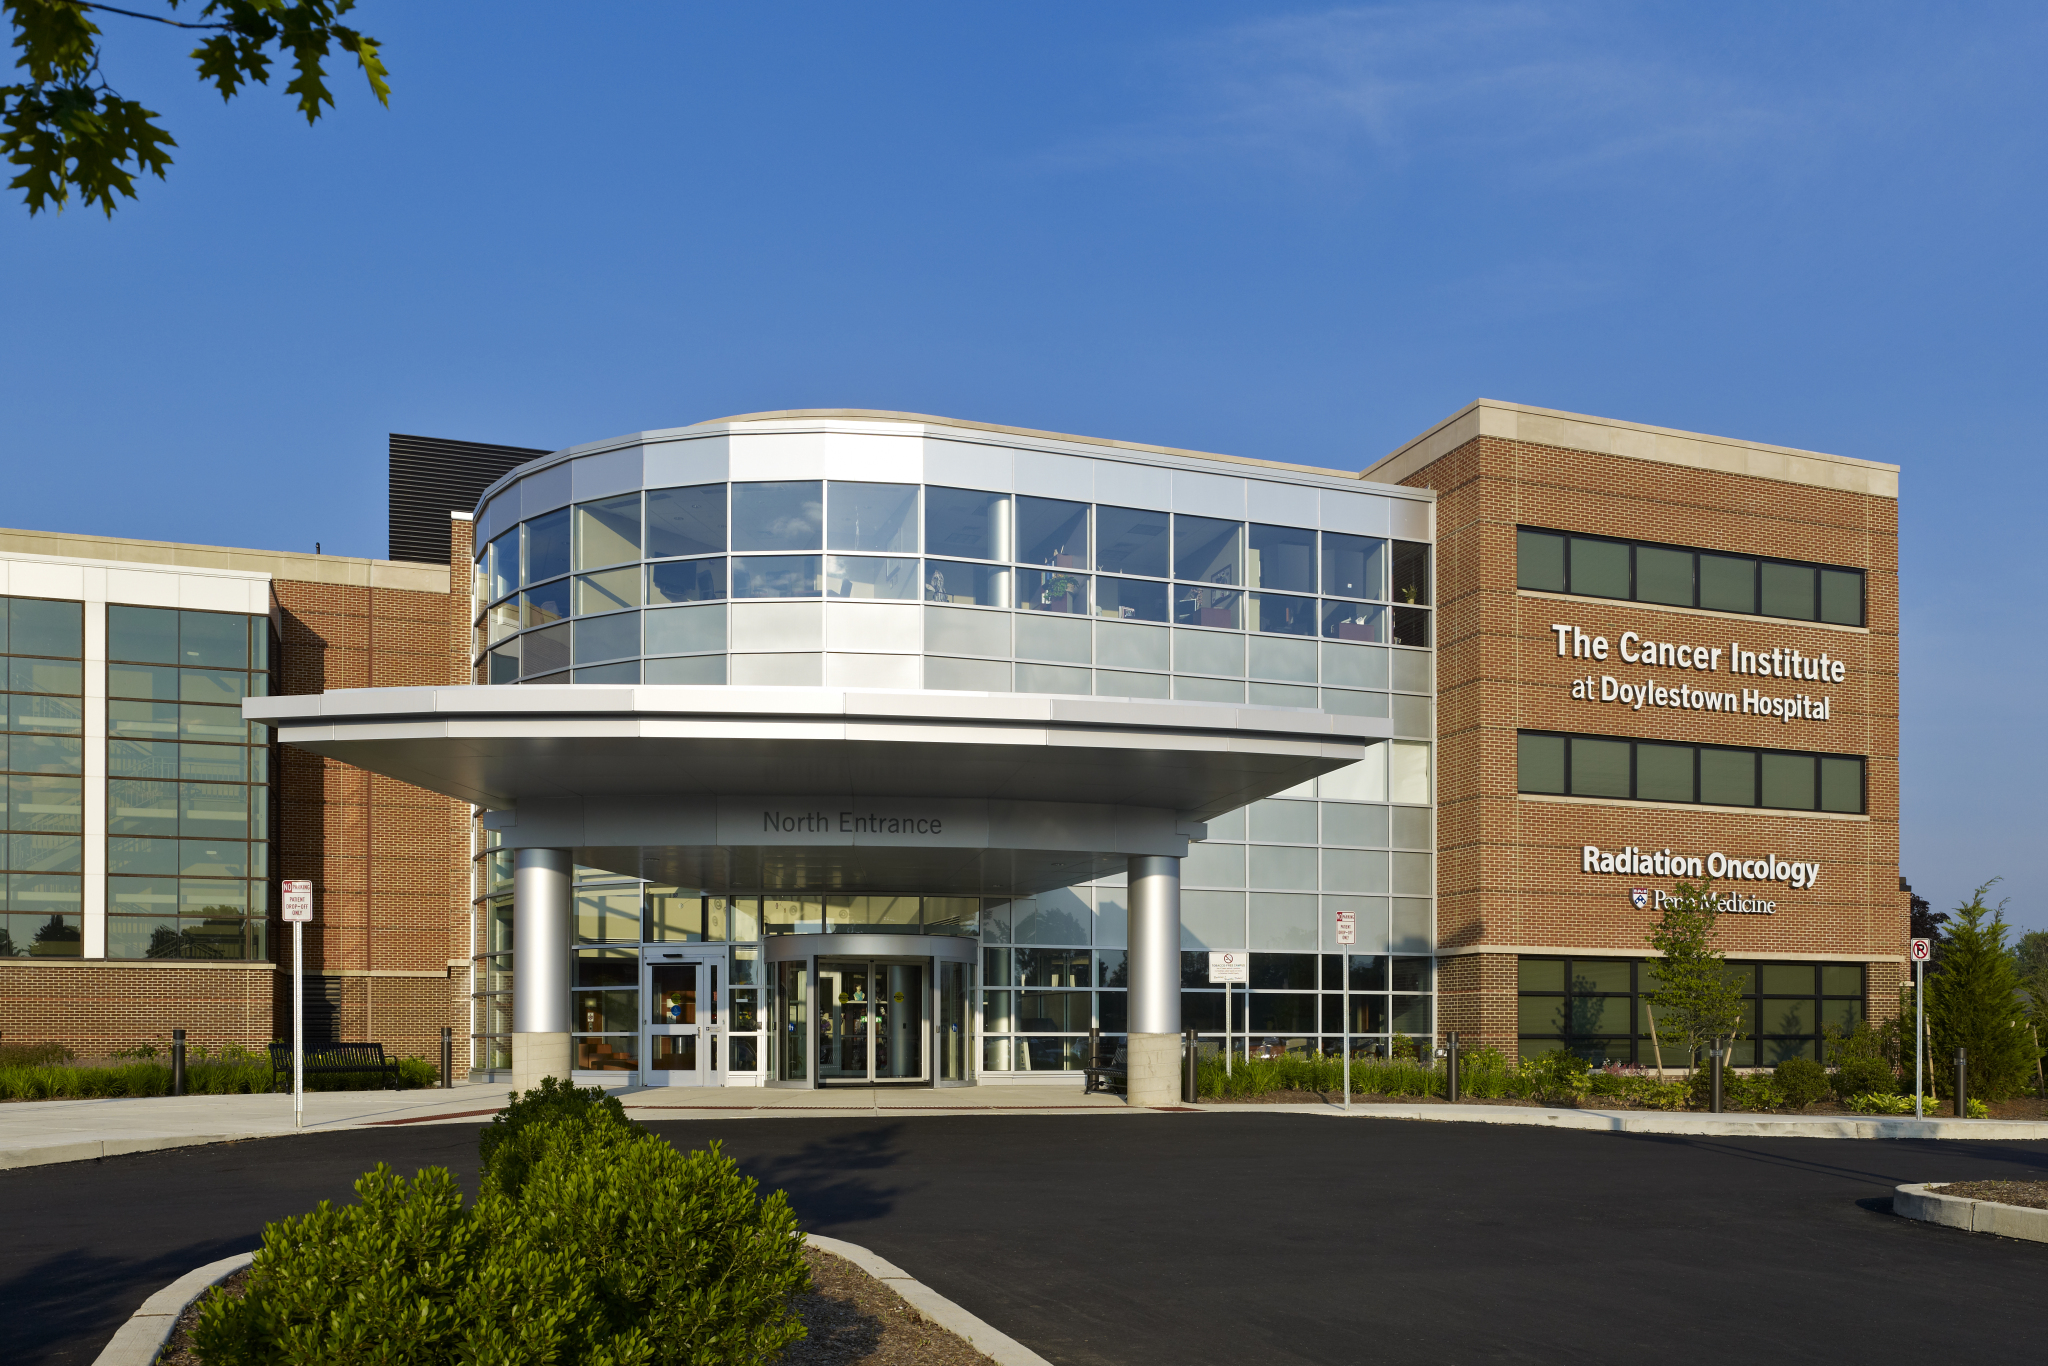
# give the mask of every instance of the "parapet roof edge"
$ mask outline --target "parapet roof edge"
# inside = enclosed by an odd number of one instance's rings
[[[1778,481],[1897,498],[1899,466],[1859,458],[1502,401],[1480,397],[1366,468],[1360,478],[1396,483],[1476,437],[1491,436],[1562,448],[1587,450],[1662,463],[1748,475]]]
[[[1113,439],[1061,433],[919,413],[857,409],[799,409],[767,411],[716,418],[678,428],[651,429],[564,448],[514,469],[491,484],[478,499],[479,509],[512,480],[561,461],[646,441],[711,435],[758,423],[850,422],[913,425],[1016,437],[1030,441],[1091,448],[1099,452],[1121,452],[1183,460],[1243,465],[1353,484],[1369,483],[1360,472]],[[1433,501],[1434,491],[1384,483],[1368,490],[1376,494]]]
[[[158,541],[91,534],[0,528],[0,556],[134,569],[177,569],[296,582],[346,583],[447,593],[451,576],[448,566],[415,562]],[[443,586],[432,586],[437,576]]]

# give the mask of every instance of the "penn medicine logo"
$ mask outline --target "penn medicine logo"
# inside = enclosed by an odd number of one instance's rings
[[[1651,893],[1648,889],[1637,888],[1631,890],[1630,897],[1633,906],[1637,909],[1647,909],[1651,901]]]

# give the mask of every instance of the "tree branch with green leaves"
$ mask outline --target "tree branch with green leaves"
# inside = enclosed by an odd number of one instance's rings
[[[1665,904],[1658,924],[1649,932],[1648,943],[1660,958],[1650,966],[1658,985],[1646,994],[1656,1014],[1660,1048],[1666,1042],[1687,1048],[1689,1070],[1698,1053],[1715,1039],[1738,1037],[1745,1012],[1745,999],[1740,984],[1729,976],[1724,955],[1714,944],[1719,910],[1710,879],[1699,883],[1679,882]]]
[[[230,100],[250,84],[267,85],[273,63],[288,58],[293,75],[285,88],[311,126],[335,103],[325,73],[327,57],[336,50],[354,56],[376,98],[389,107],[388,75],[377,40],[339,22],[356,0],[204,0],[192,21],[80,0],[0,0],[25,80],[0,88],[0,151],[19,171],[8,185],[22,192],[30,214],[67,207],[73,195],[112,216],[119,196],[136,199],[135,177],[151,173],[164,180],[176,140],[158,123],[159,113],[117,93],[102,74],[101,28],[88,15],[102,13],[206,33],[192,53],[200,78]],[[163,0],[172,13],[192,0]]]

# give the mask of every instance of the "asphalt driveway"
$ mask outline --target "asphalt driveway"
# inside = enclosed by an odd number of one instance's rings
[[[682,1121],[651,1126],[680,1145],[720,1140],[751,1174],[787,1190],[806,1228],[868,1246],[1057,1363],[1410,1363],[1807,1360],[1912,1363],[1974,1355],[2022,1360],[2039,1350],[2038,1311],[2048,1296],[2048,1248],[1919,1225],[1888,1214],[1890,1189],[1901,1182],[2048,1174],[2048,1144],[1656,1137],[1288,1115],[1165,1113],[1147,1116]],[[140,1300],[191,1267],[256,1245],[265,1221],[350,1195],[351,1181],[372,1163],[449,1166],[474,1186],[474,1127],[420,1126],[215,1146],[0,1173],[0,1286],[10,1363],[87,1363]]]

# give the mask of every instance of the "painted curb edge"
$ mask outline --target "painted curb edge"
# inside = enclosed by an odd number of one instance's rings
[[[1047,1360],[946,1298],[863,1246],[827,1237],[806,1234],[806,1244],[848,1260],[892,1290],[930,1320],[963,1339],[1002,1366],[1052,1366]],[[172,1335],[179,1317],[200,1295],[250,1264],[255,1254],[248,1251],[194,1269],[151,1296],[124,1322],[94,1362],[94,1366],[152,1366]]]
[[[958,1336],[1002,1366],[1052,1366],[1043,1357],[936,1292],[870,1250],[845,1241],[808,1233],[805,1240],[810,1246],[848,1260],[892,1290],[930,1320]]]
[[[1903,1217],[1954,1228],[1964,1232],[1985,1233],[2016,1239],[2048,1243],[2048,1210],[1934,1193],[1928,1189],[1929,1183],[1897,1185],[1892,1212]]]
[[[94,1366],[151,1366],[168,1343],[181,1314],[204,1292],[252,1263],[254,1251],[228,1257],[195,1269],[149,1297],[118,1330],[94,1362]]]

